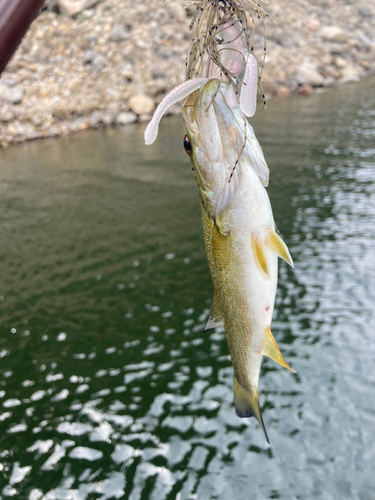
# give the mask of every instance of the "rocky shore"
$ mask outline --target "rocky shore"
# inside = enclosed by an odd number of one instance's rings
[[[193,34],[189,30],[191,10],[184,8],[184,1],[171,0],[163,4],[158,0],[48,0],[46,9],[41,12],[0,78],[0,147],[5,147],[10,143],[45,137],[64,135],[81,130],[148,120],[155,106],[169,90],[185,79],[185,56]],[[375,73],[375,4],[364,0],[294,0],[274,0],[267,6],[270,14],[278,19],[278,24],[268,23],[267,55],[263,78],[265,92],[268,99],[274,95],[285,96],[296,92],[306,95],[333,85],[355,83],[368,74]],[[262,26],[258,25],[256,39],[256,57],[263,54]],[[170,109],[170,113],[180,113],[177,106]]]

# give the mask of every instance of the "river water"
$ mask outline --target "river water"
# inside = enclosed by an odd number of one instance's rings
[[[375,499],[375,81],[371,80],[310,97],[270,101],[268,111],[259,110],[253,124],[271,170],[269,193],[277,225],[294,258],[295,270],[280,262],[279,283],[272,330],[282,352],[298,373],[294,375],[265,358],[260,377],[260,403],[273,448],[269,448],[255,419],[238,419],[233,411],[232,370],[223,329],[202,333],[213,294],[203,245],[197,190],[182,144],[183,128],[180,118],[165,119],[155,146],[143,146],[143,125],[83,133],[70,137],[22,144],[0,152],[0,498],[32,499],[227,500],[285,499],[364,500]]]

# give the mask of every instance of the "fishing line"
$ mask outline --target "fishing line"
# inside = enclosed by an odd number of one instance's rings
[[[244,143],[242,147],[238,157],[233,168],[229,178],[228,183],[230,183],[235,171],[237,165],[244,150],[246,146],[247,140],[247,121],[246,117],[244,117],[244,121],[245,125],[244,130],[245,137],[244,138]]]

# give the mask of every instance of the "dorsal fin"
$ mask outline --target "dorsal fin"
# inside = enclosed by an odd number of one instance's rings
[[[289,365],[284,358],[281,353],[279,349],[273,336],[269,326],[266,326],[266,340],[265,345],[263,349],[263,354],[276,362],[293,373],[297,373]]]
[[[224,320],[215,294],[214,292],[212,303],[208,320],[205,327],[204,332],[214,328],[224,326]]]
[[[256,262],[260,268],[265,274],[268,278],[269,277],[268,268],[263,244],[259,239],[256,234],[252,234],[251,239],[252,246],[254,257]]]
[[[281,238],[275,231],[275,230],[271,228],[268,233],[267,242],[268,246],[272,249],[283,259],[292,267],[294,267],[293,261],[287,246]]]

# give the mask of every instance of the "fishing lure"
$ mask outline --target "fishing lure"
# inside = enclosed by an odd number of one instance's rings
[[[232,104],[235,104],[234,94],[239,101],[243,91],[243,104],[247,99],[247,93],[253,93],[252,83],[248,79],[253,78],[254,62],[254,42],[255,25],[254,16],[246,7],[250,5],[254,8],[255,16],[262,20],[264,32],[264,47],[261,67],[257,72],[257,92],[263,102],[263,107],[267,107],[261,82],[266,52],[266,20],[270,19],[274,21],[258,2],[250,0],[203,0],[199,2],[193,2],[196,10],[190,26],[191,30],[195,27],[196,34],[191,44],[186,61],[186,78],[190,79],[205,76],[215,76],[223,81],[229,81],[233,88],[233,95]],[[249,18],[251,21],[252,27],[249,26]],[[252,87],[251,91],[247,87]]]

